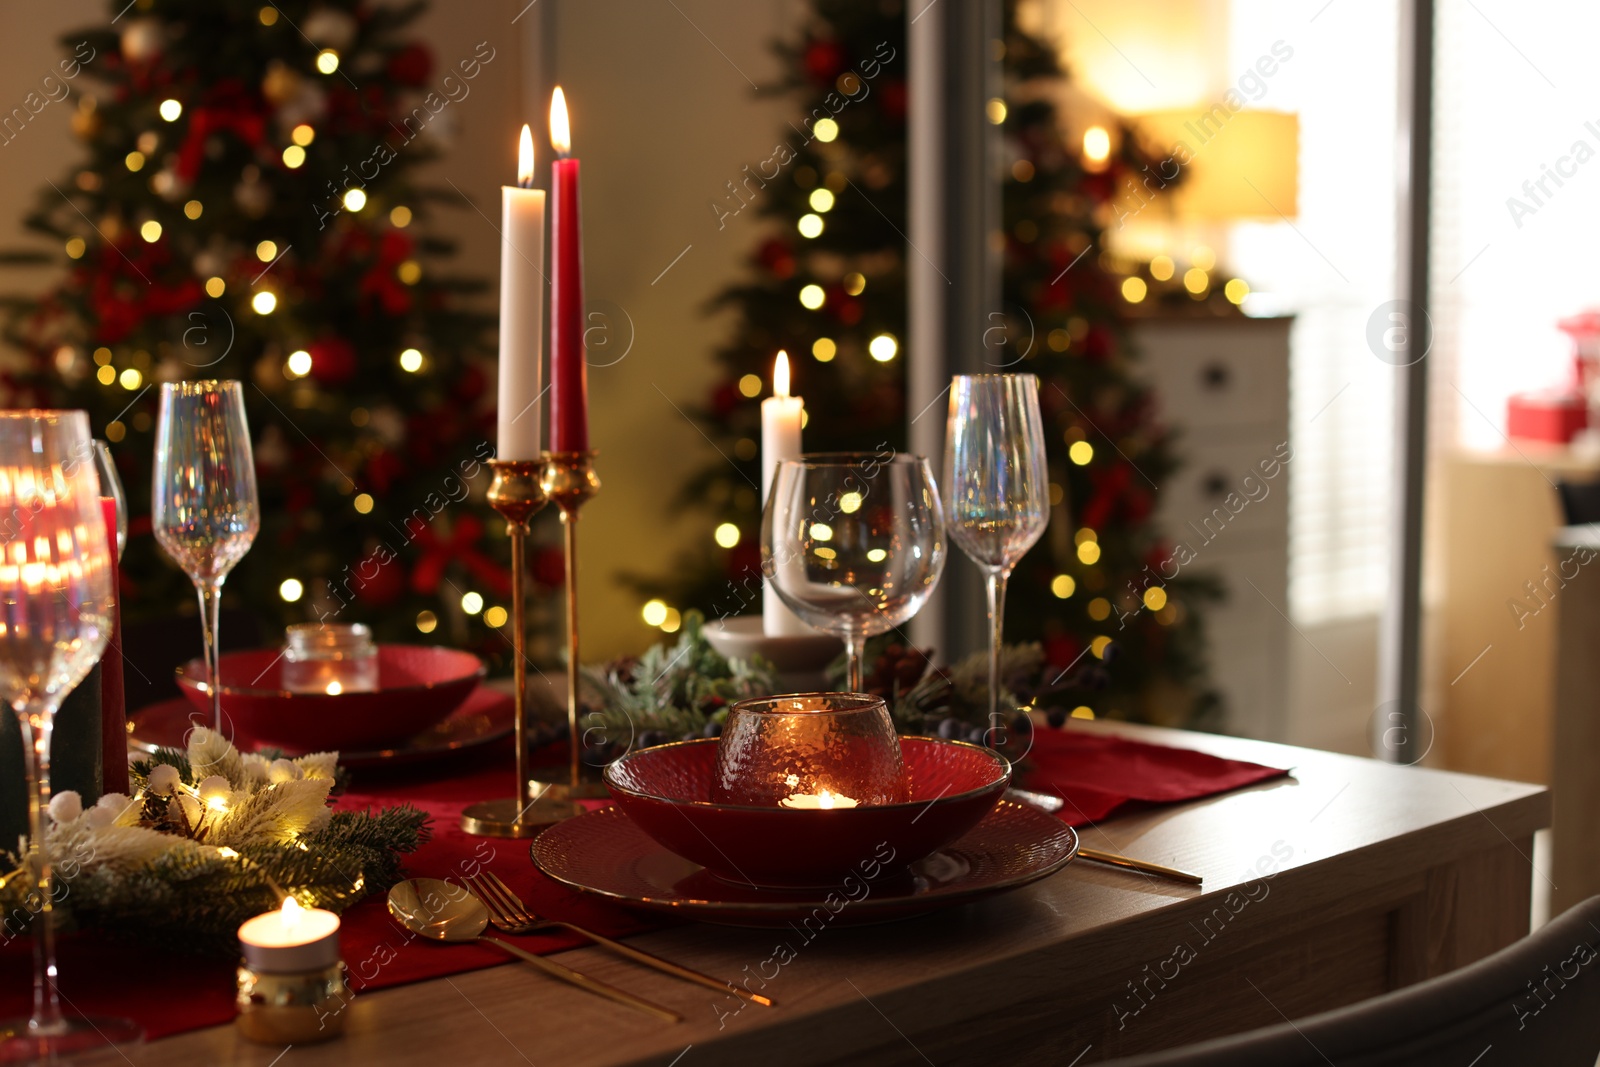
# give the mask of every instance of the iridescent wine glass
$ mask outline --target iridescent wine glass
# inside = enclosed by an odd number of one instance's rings
[[[925,458],[889,453],[819,453],[779,463],[762,519],[762,570],[786,606],[810,626],[841,636],[848,652],[848,691],[862,691],[864,644],[867,638],[900,626],[916,614],[931,595],[942,572],[946,552],[943,515],[936,484]]]
[[[991,734],[1003,728],[1000,711],[1001,661],[1006,585],[1013,568],[1042,535],[1050,518],[1044,435],[1038,399],[1038,378],[1030,374],[955,375],[951,384],[944,479],[949,536],[985,575],[989,629],[989,721]]]
[[[53,722],[63,698],[85,678],[106,649],[112,629],[114,571],[93,457],[94,447],[84,411],[0,411],[0,687],[20,722],[28,813],[28,854],[32,891],[25,904],[34,934],[33,1006],[30,1018],[0,1021],[0,1062],[50,1061],[82,1050],[140,1040],[140,1030],[128,1020],[68,1017],[61,1012],[55,953],[55,906],[60,898],[51,859],[47,826]]]
[[[214,729],[222,731],[218,622],[221,589],[229,572],[251,547],[260,525],[259,499],[241,384],[237,381],[188,381],[162,384],[155,454],[152,517],[155,539],[193,580],[199,597]]]

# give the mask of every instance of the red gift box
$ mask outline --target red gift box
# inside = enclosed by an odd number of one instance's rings
[[[1567,388],[1513,394],[1507,402],[1507,432],[1511,438],[1562,444],[1568,443],[1587,423],[1587,404],[1581,393]]]

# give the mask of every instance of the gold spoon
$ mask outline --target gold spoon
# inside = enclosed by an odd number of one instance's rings
[[[390,915],[405,928],[423,937],[443,942],[482,942],[492,944],[562,981],[669,1022],[682,1022],[682,1017],[677,1013],[548,959],[531,953],[500,939],[483,935],[489,916],[484,905],[464,889],[438,879],[413,879],[398,884],[389,891],[387,902]]]

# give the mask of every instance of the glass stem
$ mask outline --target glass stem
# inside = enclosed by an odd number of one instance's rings
[[[1005,595],[1009,571],[1003,568],[996,568],[986,573],[986,584],[989,630],[989,734],[1004,739],[1003,727],[999,712],[1001,673],[1001,655],[1003,632]]]
[[[52,869],[45,834],[45,817],[51,795],[49,761],[54,708],[41,703],[32,703],[19,716],[26,783],[28,787],[28,822],[31,865],[36,896],[33,926],[34,939],[34,994],[30,1029],[43,1036],[57,1031],[63,1026],[55,982],[56,968]]]
[[[197,581],[196,586],[199,597],[208,684],[211,698],[213,728],[220,734],[222,730],[222,719],[219,666],[220,648],[219,626],[221,581]]]
[[[864,642],[860,635],[851,630],[844,635],[847,657],[847,676],[846,691],[853,693],[862,692],[863,680],[863,671],[862,656],[864,652]]]

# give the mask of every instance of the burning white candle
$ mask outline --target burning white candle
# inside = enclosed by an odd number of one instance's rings
[[[853,808],[859,805],[855,799],[821,788],[817,794],[796,793],[779,801],[780,807],[795,809],[820,809]]]
[[[786,352],[780,350],[776,357],[773,374],[773,396],[763,400],[761,407],[761,424],[762,500],[764,505],[769,496],[777,467],[781,461],[798,459],[801,454],[801,441],[804,405],[800,397],[790,395],[790,370]],[[766,636],[803,636],[816,633],[784,605],[768,579],[763,588],[763,631]]]
[[[280,909],[248,919],[239,929],[238,936],[246,966],[255,972],[283,974],[319,971],[335,965],[339,960],[339,917],[331,912],[316,908],[306,908],[291,896],[286,896]]]
[[[521,131],[517,187],[502,187],[501,266],[497,459],[526,461],[538,459],[543,449],[539,403],[542,386],[542,342],[543,336],[545,191],[531,188],[534,164],[530,127],[524,125]]]

